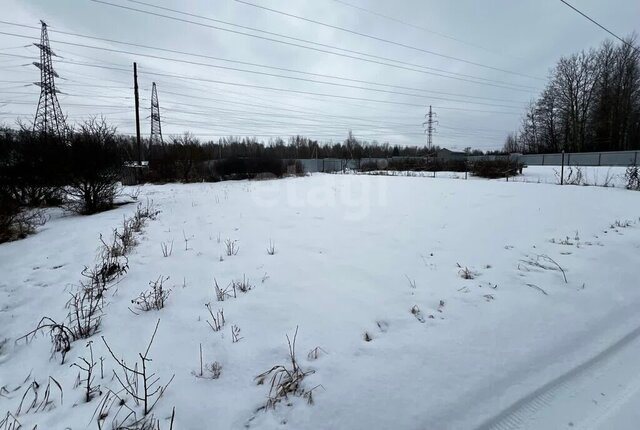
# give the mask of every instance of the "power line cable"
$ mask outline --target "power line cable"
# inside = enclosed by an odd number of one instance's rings
[[[375,92],[413,97],[424,98],[424,95],[374,88],[363,87],[354,85],[297,77],[231,67],[217,65],[195,61],[165,57],[156,55],[139,53],[117,49],[101,47],[78,43],[50,40],[53,42],[79,47],[104,51],[138,56],[161,60],[200,66],[253,74],[279,78],[341,87]],[[470,101],[454,100],[437,96],[430,96],[431,99],[445,101],[452,101],[491,107],[515,108],[519,106],[513,106]],[[0,32],[2,34],[18,37],[28,38],[28,36],[19,35],[14,33]],[[12,54],[3,54],[7,56]]]
[[[410,103],[404,102],[385,100],[373,99],[335,94],[319,93],[307,91],[273,87],[226,81],[175,74],[163,73],[147,71],[146,73],[153,76],[159,76],[219,84],[224,85],[265,90],[306,95],[311,95],[348,100],[354,100],[379,103],[384,104],[409,106],[418,107],[424,107],[423,104]],[[123,72],[130,73],[129,69],[77,62],[73,62],[62,60],[58,63],[67,63],[87,67],[98,68]],[[446,107],[438,106],[439,109],[457,110],[461,111],[491,113],[494,114],[518,115],[520,113],[499,111],[487,111],[479,109],[474,109],[458,107]],[[510,109],[513,106],[503,106]],[[7,34],[1,31],[0,34]]]
[[[513,57],[515,56],[505,54],[504,52],[496,51],[480,45],[433,30],[425,27],[416,25],[406,21],[359,6],[347,2],[342,0],[332,0],[335,2],[354,9],[359,10],[372,15],[416,29],[448,39],[463,44],[495,54],[495,55],[506,56],[520,60],[523,58]]]
[[[570,8],[602,29],[608,33],[616,38],[624,44],[633,49],[640,52],[638,48],[634,46],[617,35],[599,23],[564,0],[559,0],[563,3]]]
[[[292,14],[282,11],[264,6],[255,4],[244,0],[235,0],[236,2],[264,10],[326,27],[378,41],[425,53],[443,58],[460,62],[478,67],[537,80],[544,81],[546,79],[530,75],[484,64],[437,52],[425,49],[399,42],[338,26],[297,15]],[[131,2],[145,4],[145,3],[135,0],[126,0]]]
[[[90,1],[114,7],[163,18],[228,32],[254,38],[334,55],[401,69],[473,83],[499,87],[516,91],[532,92],[540,89],[526,85],[509,84],[505,85],[504,81],[500,81],[469,75],[451,72],[444,70],[388,58],[311,41],[227,22],[207,17],[149,4],[146,6],[189,16],[197,17],[201,19],[220,23],[288,39],[359,55],[370,58],[365,58],[294,43],[216,26],[186,19],[108,2],[103,0],[88,0]],[[447,73],[454,76],[445,75],[426,71],[433,70]],[[457,77],[461,76],[486,82],[474,81]],[[414,69],[420,68],[425,70]]]
[[[428,90],[419,88],[402,86],[349,78],[342,76],[316,73],[280,67],[270,66],[262,64],[244,61],[230,59],[195,53],[140,44],[120,41],[111,39],[60,31],[54,29],[50,32],[66,35],[85,38],[136,47],[161,51],[214,60],[258,67],[307,75],[367,84],[393,88],[404,89],[429,93],[488,100],[495,101],[510,102],[511,100],[490,98],[463,94],[450,93],[432,90]],[[38,28],[31,26],[4,21],[0,21],[1,23],[29,28]],[[69,51],[72,55],[84,56]],[[85,57],[95,61],[96,59]]]

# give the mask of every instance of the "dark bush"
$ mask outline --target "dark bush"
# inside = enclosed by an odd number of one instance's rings
[[[51,136],[35,134],[23,128],[18,131],[0,128],[0,242],[18,239],[34,232],[36,227],[43,224],[46,220],[44,213],[39,207],[43,205],[59,203],[60,190],[66,176],[66,170],[64,166],[65,147],[62,141]]]
[[[36,227],[44,224],[46,220],[45,214],[41,209],[37,209],[21,207],[4,185],[0,187],[0,243],[23,238],[34,232]]]
[[[386,169],[379,165],[387,163],[379,163],[372,161],[361,163],[360,167],[360,171],[367,172],[377,170],[404,171],[426,171],[430,172],[447,171],[462,172],[467,171],[467,165],[465,160],[444,160],[435,158],[419,157],[409,157],[403,158],[397,157],[389,160]]]
[[[175,149],[166,144],[154,145],[150,148],[149,163],[149,171],[147,181],[156,183],[176,181],[178,176],[177,169],[177,163],[178,155]]]
[[[378,170],[382,170],[378,167],[378,163],[374,161],[369,161],[365,162],[361,162],[359,168],[360,172],[369,172]]]
[[[496,159],[494,160],[487,159],[483,160],[478,160],[472,163],[470,171],[473,175],[491,179],[516,176],[522,173],[523,165],[522,163],[516,161],[505,159]]]
[[[61,204],[61,189],[67,179],[66,159],[67,157],[66,146],[63,140],[51,135],[32,132],[23,127],[20,131],[7,130],[0,130],[0,178],[5,189],[19,205],[34,207]]]
[[[287,171],[286,165],[282,160],[274,158],[239,158],[234,157],[216,161],[214,167],[216,174],[220,176],[223,180],[236,179],[251,179],[257,176],[258,174],[269,173],[277,177],[282,177]]]
[[[388,166],[388,170],[403,171],[426,171],[428,166],[426,158],[416,158],[412,157],[410,158],[392,158],[389,162]]]
[[[288,160],[286,164],[286,170],[288,175],[304,176],[305,172],[305,171],[303,163],[297,160]]]
[[[72,133],[69,150],[69,183],[66,189],[65,203],[68,209],[81,214],[91,214],[113,208],[114,200],[120,189],[119,181],[125,157],[118,145],[115,128],[107,125],[104,119],[98,120],[94,118],[81,125],[79,130]]]
[[[443,171],[458,172],[465,172],[468,170],[468,166],[466,160],[445,160],[434,158],[435,159],[430,159],[426,170],[433,172]]]
[[[177,181],[188,182],[210,180],[214,179],[214,175],[207,161],[213,159],[212,147],[209,145],[202,145],[199,140],[189,133],[185,133],[177,137],[173,137],[170,144],[156,144],[151,146],[149,153],[149,167],[150,171],[147,179],[151,182],[173,182]]]

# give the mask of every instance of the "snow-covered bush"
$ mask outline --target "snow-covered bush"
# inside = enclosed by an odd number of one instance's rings
[[[626,189],[640,191],[640,170],[637,165],[633,165],[628,167],[625,173]]]

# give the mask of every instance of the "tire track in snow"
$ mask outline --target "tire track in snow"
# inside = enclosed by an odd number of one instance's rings
[[[477,430],[504,430],[549,428],[592,429],[607,428],[606,423],[619,408],[640,392],[640,362],[637,358],[640,354],[640,327],[637,328],[600,353],[516,402],[481,425]]]

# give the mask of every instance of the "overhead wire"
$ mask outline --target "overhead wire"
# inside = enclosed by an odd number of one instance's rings
[[[169,11],[187,16],[192,16],[204,20],[222,23],[226,25],[233,26],[253,31],[324,47],[340,51],[363,56],[359,57],[351,55],[294,43],[212,25],[177,17],[122,5],[102,0],[88,0],[93,2],[149,15],[191,24],[199,26],[269,41],[344,57],[411,71],[433,75],[468,82],[525,92],[538,91],[539,88],[529,86],[512,84],[505,85],[504,82],[475,76],[456,73],[445,70],[388,58],[311,41],[284,35],[211,18],[150,4],[146,4],[149,7]],[[450,74],[454,76],[444,75],[427,71],[432,70]],[[475,81],[458,77],[459,76],[475,79]],[[415,69],[420,68],[425,70]]]
[[[293,14],[279,10],[250,2],[245,0],[235,0],[236,2],[292,18],[298,19],[307,22],[348,33],[378,41],[393,45],[436,56],[491,70],[542,81],[546,80],[543,78],[488,65],[433,51],[384,38],[354,30],[305,17]],[[130,2],[148,5],[147,3],[136,0],[126,0]]]

